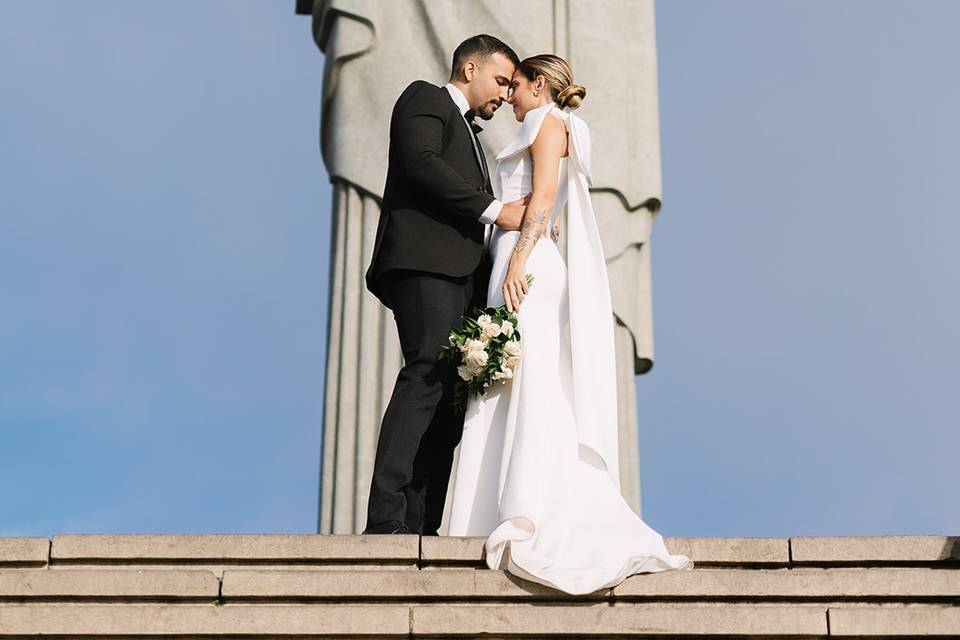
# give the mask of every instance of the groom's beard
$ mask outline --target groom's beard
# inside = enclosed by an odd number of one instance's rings
[[[494,104],[498,110],[498,108],[502,107],[502,101],[498,100],[494,101],[488,102],[477,108],[476,113],[478,116],[484,120],[488,120],[492,119],[495,113]]]

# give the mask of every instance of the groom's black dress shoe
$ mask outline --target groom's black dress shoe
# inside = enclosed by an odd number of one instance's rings
[[[375,525],[364,530],[362,534],[413,534],[412,530],[403,522],[389,521],[388,522]]]

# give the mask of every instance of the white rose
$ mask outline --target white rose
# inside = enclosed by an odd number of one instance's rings
[[[488,360],[488,355],[486,351],[481,349],[482,350],[474,350],[470,351],[465,355],[464,360],[467,365],[475,369],[479,369],[485,366]]]
[[[467,339],[461,347],[461,351],[465,353],[476,351],[484,351],[486,347],[486,343],[481,340],[475,339]]]
[[[514,331],[514,325],[508,320],[504,320],[501,326],[501,330],[502,334],[509,338],[513,335]]]
[[[463,365],[458,366],[457,371],[460,378],[466,381],[471,381],[475,374],[471,371],[467,365],[461,364]]]
[[[520,356],[518,355],[516,356],[509,356],[504,359],[503,364],[507,367],[514,369],[519,364],[520,360]]]
[[[500,335],[501,331],[501,326],[495,322],[491,322],[482,328],[482,336],[488,339],[496,337]]]
[[[492,320],[491,316],[486,314],[482,314],[476,321],[479,327],[482,329],[491,324]]]
[[[520,356],[521,352],[521,345],[519,341],[514,340],[510,340],[504,344],[503,350],[505,355],[512,357],[516,357]]]

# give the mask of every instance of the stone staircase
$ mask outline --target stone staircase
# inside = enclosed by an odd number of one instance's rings
[[[0,538],[0,637],[228,638],[577,638],[664,637],[733,638],[916,637],[960,638],[960,537],[926,536],[757,538],[666,538],[670,552],[686,554],[696,562],[695,570],[636,575],[614,588],[583,596],[570,596],[483,567],[481,538],[332,535],[58,535],[51,538]]]

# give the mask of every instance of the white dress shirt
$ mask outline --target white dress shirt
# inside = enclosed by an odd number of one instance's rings
[[[458,107],[465,124],[469,129],[469,124],[464,115],[470,108],[466,98],[462,92],[453,83],[447,83],[445,87]],[[479,221],[485,224],[494,224],[499,215],[503,205],[499,200],[494,199],[479,218]],[[470,136],[473,143],[478,162],[483,162],[475,137],[472,132]]]

